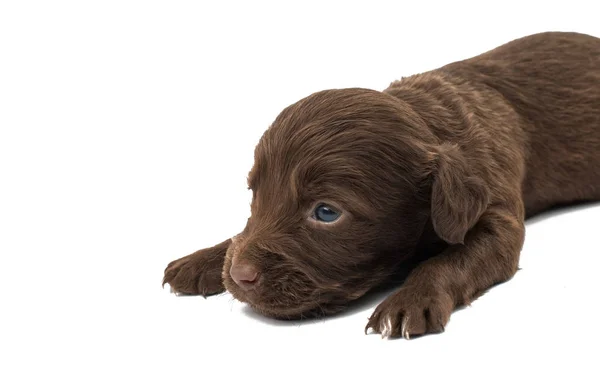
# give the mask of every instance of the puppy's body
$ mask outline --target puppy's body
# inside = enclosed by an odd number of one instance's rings
[[[519,39],[476,57],[394,82],[383,92],[361,89],[330,90],[316,93],[286,108],[263,136],[255,151],[255,163],[248,180],[254,194],[251,217],[244,231],[231,240],[172,262],[165,271],[165,279],[176,292],[207,295],[228,289],[236,297],[268,316],[290,317],[339,311],[345,304],[390,278],[423,248],[441,247],[439,253],[416,265],[400,289],[378,306],[366,327],[392,337],[442,331],[453,309],[474,299],[481,292],[515,275],[524,238],[524,219],[558,204],[600,199],[600,39],[576,33],[543,33]]]

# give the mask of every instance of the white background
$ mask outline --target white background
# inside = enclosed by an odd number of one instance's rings
[[[600,36],[600,23],[592,2],[478,2],[470,5],[451,0],[439,5],[423,1],[381,3],[259,2],[145,1],[20,1],[1,1],[0,5],[0,390],[18,390],[274,389],[549,389],[598,389],[598,296],[600,205],[564,211],[529,222],[520,271],[512,281],[495,288],[468,308],[454,314],[444,334],[413,340],[382,340],[376,335],[363,335],[365,322],[380,298],[371,298],[339,317],[308,323],[284,323],[262,319],[226,294],[216,298],[176,297],[161,288],[162,271],[169,261],[226,239],[242,228],[249,213],[245,178],[251,166],[254,144],[281,109],[308,94],[326,88],[358,86],[382,90],[395,79],[477,54],[520,36],[548,30],[578,31]]]

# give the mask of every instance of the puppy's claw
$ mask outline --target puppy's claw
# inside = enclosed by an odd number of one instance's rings
[[[378,326],[378,318],[375,314],[368,318],[367,326],[366,324],[365,329],[365,334],[369,334],[370,329],[373,333],[377,333],[379,329]]]
[[[383,339],[388,338],[392,335],[393,326],[392,328],[392,321],[390,316],[388,316],[380,323],[381,335],[382,340]]]
[[[408,328],[409,317],[408,316],[404,316],[401,327],[401,335],[407,340],[411,339],[410,338],[410,336]]]
[[[172,287],[170,287],[170,293],[175,295],[176,296],[185,296],[186,294],[179,291],[178,291]]]

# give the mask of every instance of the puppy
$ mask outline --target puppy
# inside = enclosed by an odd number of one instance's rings
[[[370,290],[392,280],[411,265],[402,285],[376,308],[366,327],[387,337],[407,337],[443,331],[455,307],[469,303],[487,289],[515,275],[525,234],[524,219],[560,204],[600,199],[600,38],[574,33],[546,32],[518,39],[478,56],[396,81],[382,92],[356,88],[319,91],[284,109],[263,135],[255,150],[255,162],[247,181],[253,193],[250,217],[242,233],[213,247],[199,251],[168,264],[163,281],[178,293],[208,295],[229,291],[234,297],[267,316],[286,319],[335,313]]]

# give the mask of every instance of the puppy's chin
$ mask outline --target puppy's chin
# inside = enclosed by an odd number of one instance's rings
[[[342,311],[347,307],[347,304],[352,300],[341,300],[333,302],[328,302],[316,303],[318,302],[299,304],[295,306],[274,305],[264,304],[259,301],[252,302],[234,294],[232,295],[241,302],[245,302],[256,312],[266,317],[281,320],[294,320],[319,318],[325,316],[333,315]]]
[[[264,316],[276,319],[285,320],[308,319],[321,317],[336,314],[345,309],[350,302],[364,295],[370,289],[366,288],[349,292],[336,286],[329,290],[315,287],[309,288],[306,283],[301,291],[292,291],[280,286],[269,286],[268,283],[246,292],[238,286],[225,270],[223,274],[225,287],[238,301],[246,303],[256,312]]]
[[[343,310],[345,306],[338,306],[337,308],[326,305],[321,305],[313,307],[308,306],[304,308],[300,307],[296,308],[287,307],[289,308],[279,307],[281,308],[271,307],[272,308],[258,306],[251,303],[248,303],[251,308],[256,312],[266,317],[281,320],[294,320],[318,318],[324,316],[334,314]]]

